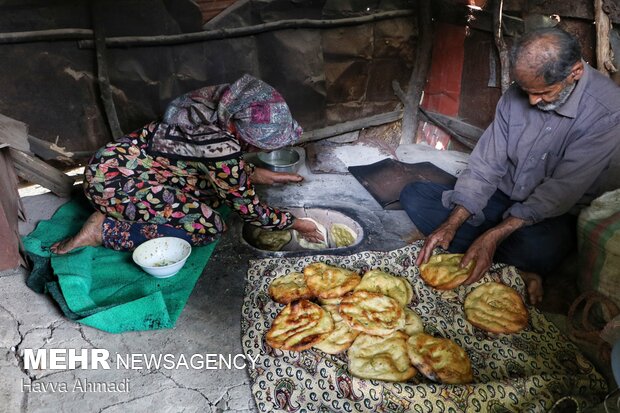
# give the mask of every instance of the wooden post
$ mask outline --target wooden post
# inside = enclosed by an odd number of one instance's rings
[[[611,24],[609,18],[603,9],[603,0],[594,0],[595,19],[596,27],[596,46],[597,68],[600,72],[609,77],[611,73],[617,72],[618,70],[614,65],[611,55],[611,51],[609,34],[611,29]]]
[[[409,144],[414,143],[418,127],[418,118],[420,101],[426,84],[427,75],[430,69],[433,37],[431,5],[430,0],[418,0],[418,46],[416,50],[416,59],[412,73],[408,83],[407,93],[404,93],[397,81],[393,80],[392,85],[394,92],[399,98],[404,105],[401,138],[400,144]]]
[[[96,0],[91,4],[91,8],[95,41],[95,45],[97,68],[97,76],[100,93],[106,116],[112,137],[115,140],[123,136],[114,103],[112,89],[107,68],[106,49],[105,36],[103,24],[100,14],[102,6],[101,0]]]
[[[494,17],[494,33],[495,43],[499,54],[500,64],[500,71],[501,91],[503,95],[510,85],[510,68],[508,47],[507,46],[503,36],[503,0],[495,0],[493,13]]]

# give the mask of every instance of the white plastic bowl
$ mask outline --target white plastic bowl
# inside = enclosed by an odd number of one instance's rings
[[[143,243],[136,248],[132,255],[133,261],[146,272],[157,278],[165,278],[170,277],[178,273],[181,269],[190,255],[192,249],[190,244],[186,241],[180,238],[172,237],[162,237],[149,240]]]

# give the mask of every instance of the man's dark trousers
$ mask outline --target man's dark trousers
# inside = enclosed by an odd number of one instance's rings
[[[514,232],[497,247],[493,262],[501,262],[513,265],[520,270],[545,275],[557,268],[565,257],[576,248],[576,216],[569,214],[544,220],[536,224],[522,227]],[[417,182],[406,185],[400,196],[400,203],[418,229],[427,236],[446,220],[452,211],[444,207],[441,202],[442,192],[454,188],[450,186],[428,183]],[[484,209],[485,221],[479,226],[473,226],[466,221],[457,231],[448,250],[453,253],[464,253],[479,235],[503,221],[503,213],[514,203],[504,193],[498,190],[493,195]]]

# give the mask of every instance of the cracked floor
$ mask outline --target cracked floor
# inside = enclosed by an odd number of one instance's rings
[[[125,412],[142,411],[165,412],[191,411],[200,412],[252,412],[256,410],[250,387],[250,380],[245,369],[128,369],[96,369],[49,370],[25,369],[21,355],[24,349],[106,349],[111,354],[182,354],[188,357],[195,354],[242,354],[240,317],[248,259],[257,258],[256,252],[240,241],[241,220],[233,215],[229,222],[229,231],[223,236],[197,284],[174,329],[112,334],[81,325],[66,319],[47,296],[36,294],[25,286],[27,271],[20,269],[0,273],[0,380],[0,412]],[[305,167],[299,172],[307,178],[304,184],[274,187],[259,187],[259,192],[266,201],[275,206],[330,205],[349,205],[363,211],[362,215],[374,217],[365,242],[360,248],[388,250],[403,246],[414,228],[403,211],[384,211],[351,175],[325,174],[311,174]],[[49,218],[58,207],[68,200],[48,193],[22,197],[28,221],[19,225],[22,235],[29,233],[40,219]],[[129,381],[129,392],[73,392],[71,386],[76,382],[119,382],[125,379]],[[68,383],[68,392],[48,391],[52,383]],[[362,153],[357,159],[365,161]],[[368,164],[379,159],[369,159]]]

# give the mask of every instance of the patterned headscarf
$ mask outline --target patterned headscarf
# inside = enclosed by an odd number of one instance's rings
[[[231,85],[210,86],[187,93],[171,102],[164,115],[163,122],[179,129],[182,133],[195,135],[207,130],[213,131],[214,126],[224,133],[228,132],[229,123],[233,124],[239,137],[247,143],[264,150],[271,150],[294,144],[299,140],[302,130],[298,123],[294,120],[284,99],[273,87],[262,81],[246,74]]]

